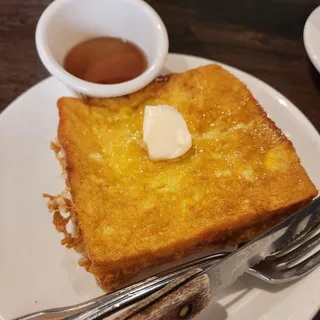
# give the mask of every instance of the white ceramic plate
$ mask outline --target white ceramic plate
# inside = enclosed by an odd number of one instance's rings
[[[61,246],[59,242],[60,236],[53,227],[52,220],[42,196],[43,192],[54,194],[60,193],[64,185],[60,176],[60,167],[53,153],[49,148],[50,141],[56,137],[58,119],[56,102],[59,97],[72,94],[66,87],[53,78],[48,78],[29,90],[13,102],[0,116],[0,319],[7,319],[44,308],[55,307],[76,303],[100,295],[101,291],[94,281],[93,276],[77,265],[78,257],[73,250],[69,250]],[[248,276],[243,276],[231,287],[217,297],[217,301],[199,315],[198,320],[222,320],[226,319],[243,320],[271,319],[292,320],[310,319],[320,307],[320,288],[317,284],[320,280],[320,268],[294,284],[278,286],[271,286]],[[229,70],[245,82],[273,120],[293,142],[304,165],[314,183],[320,188],[320,136],[303,114],[289,101],[279,93],[263,82],[239,70],[225,66]],[[179,72],[213,62],[200,58],[170,54],[166,64],[167,71]]]
[[[307,53],[309,57],[316,69],[320,72],[320,6],[319,6],[311,13],[307,20],[305,24],[303,37],[304,39],[304,43]]]

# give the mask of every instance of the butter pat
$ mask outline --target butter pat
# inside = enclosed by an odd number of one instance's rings
[[[185,121],[183,117],[174,107],[167,105],[160,105],[158,106],[146,106],[144,111],[143,134],[143,139],[148,151],[148,155],[151,160],[166,160],[175,159],[185,154],[192,146],[192,138]]]

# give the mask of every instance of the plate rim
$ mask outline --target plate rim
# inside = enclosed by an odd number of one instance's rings
[[[37,89],[37,87],[48,81],[52,80],[55,77],[51,76],[47,76],[47,77],[41,80],[24,91],[15,97],[12,101],[7,104],[7,106],[2,109],[0,113],[0,126],[3,119],[3,117],[7,115],[8,113],[17,108],[19,108],[19,107],[14,105],[19,104],[19,101],[24,98],[24,96],[28,95],[32,91]]]

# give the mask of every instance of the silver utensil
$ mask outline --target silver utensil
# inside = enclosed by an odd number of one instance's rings
[[[288,245],[297,236],[305,230],[310,230],[319,219],[320,212],[319,208],[320,204],[320,199],[317,199],[303,209],[294,214],[265,233],[234,252],[229,254],[213,265],[206,267],[188,270],[187,274],[181,275],[164,287],[131,307],[123,313],[119,319],[143,319],[147,320],[168,319],[180,319],[191,318],[211,302],[211,293],[216,293],[230,285],[240,276],[251,267],[257,264],[268,256]],[[113,305],[104,304],[96,308],[65,318],[69,320],[92,320],[98,317],[104,317],[110,315],[115,310]],[[307,263],[303,264],[302,270],[306,268],[309,264],[309,259],[306,259]],[[121,305],[117,304],[117,310],[121,309]]]
[[[189,273],[189,282],[194,275],[194,269],[198,270],[196,276],[203,276],[203,270],[208,269],[210,277],[210,267],[219,260],[224,263],[222,269],[215,269],[218,274],[211,275],[213,280],[213,288],[221,287],[224,282],[228,284],[245,271],[250,274],[264,281],[275,283],[287,282],[300,278],[313,270],[320,262],[320,251],[314,254],[301,262],[295,264],[299,258],[305,257],[320,241],[320,235],[316,232],[320,229],[313,226],[320,218],[319,197],[304,209],[278,225],[262,236],[231,254],[225,253],[214,254],[179,266],[131,286],[77,305],[73,306],[42,311],[22,317],[16,318],[20,320],[63,317],[67,319],[93,319],[98,316],[109,314],[121,309],[151,294],[163,289],[174,282],[179,281],[178,278],[185,277],[187,272],[192,273],[191,277]],[[228,269],[231,276],[229,281],[220,277],[227,268],[226,264],[231,256],[231,267],[240,266],[234,270]],[[268,256],[266,260],[250,269],[250,265]],[[276,253],[270,254],[275,248],[280,248]],[[253,262],[246,262],[247,258]],[[289,240],[295,237],[293,241]]]

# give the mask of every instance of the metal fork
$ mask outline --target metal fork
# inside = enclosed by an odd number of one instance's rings
[[[143,280],[138,283],[116,291],[79,304],[65,307],[45,310],[17,318],[14,320],[24,320],[50,318],[65,318],[69,320],[78,319],[80,313],[83,320],[95,319],[95,315],[99,314],[100,310],[107,310],[111,313],[118,311],[131,304],[138,301],[156,291],[164,287],[179,276],[195,268],[205,268],[211,265],[230,252],[215,253],[183,264],[160,273],[150,278]],[[320,263],[320,247],[310,255],[311,251],[315,249],[320,243],[320,225],[306,230],[293,240],[289,245],[274,253],[255,267],[248,270],[248,274],[269,283],[282,283],[296,280],[306,275],[316,268]]]

